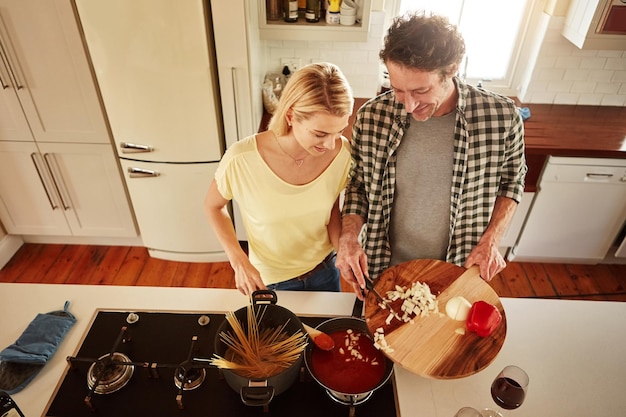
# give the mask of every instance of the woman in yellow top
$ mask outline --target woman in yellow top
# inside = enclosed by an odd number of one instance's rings
[[[236,287],[246,296],[259,289],[290,290],[340,291],[340,277],[334,263],[340,228],[339,196],[346,184],[352,164],[349,141],[341,134],[348,125],[354,101],[349,84],[338,67],[329,63],[317,63],[304,66],[293,74],[284,89],[275,112],[269,123],[268,130],[237,142],[227,150],[220,163],[205,200],[205,212],[235,272]],[[226,207],[231,198],[238,203],[247,235],[249,256],[242,250]]]

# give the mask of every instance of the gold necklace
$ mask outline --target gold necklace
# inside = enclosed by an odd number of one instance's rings
[[[309,155],[310,154],[305,155],[303,158],[297,159],[295,158],[286,151],[282,146],[277,136],[275,134],[274,136],[275,140],[281,151],[292,159],[298,167],[299,168],[301,167],[304,161]]]

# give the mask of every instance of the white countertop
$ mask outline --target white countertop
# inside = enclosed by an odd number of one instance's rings
[[[525,369],[530,377],[529,393],[523,406],[506,414],[517,417],[532,416],[594,417],[623,415],[626,403],[626,303],[615,302],[520,299],[502,299],[508,322],[507,340],[497,358],[488,368],[468,378],[447,381],[426,379],[410,373],[396,366],[394,377],[402,417],[452,417],[457,409],[463,406],[478,408],[493,406],[489,391],[491,381],[501,368],[508,364],[516,364]],[[71,302],[69,309],[78,319],[53,357],[31,384],[13,397],[27,417],[41,416],[66,367],[65,357],[74,354],[93,316],[96,309],[137,310],[165,310],[207,312],[219,312],[240,309],[248,300],[235,290],[210,289],[31,284],[0,284],[0,349],[14,342],[36,314],[62,309],[66,299]],[[278,304],[302,315],[346,316],[351,314],[354,296],[348,293],[320,293],[278,292]]]

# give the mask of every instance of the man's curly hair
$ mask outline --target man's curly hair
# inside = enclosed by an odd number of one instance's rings
[[[445,17],[432,14],[427,16],[425,12],[412,12],[395,18],[392,23],[385,37],[383,48],[378,55],[385,63],[389,61],[410,68],[428,72],[439,71],[443,79],[453,76],[461,62],[465,53],[465,43],[456,26],[451,24]]]

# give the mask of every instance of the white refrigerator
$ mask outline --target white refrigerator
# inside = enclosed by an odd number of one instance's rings
[[[110,125],[143,242],[153,257],[181,261],[223,261],[227,258],[203,214],[203,201],[220,159],[226,147],[216,60],[212,37],[212,20],[207,2],[200,0],[76,0],[77,9]]]

